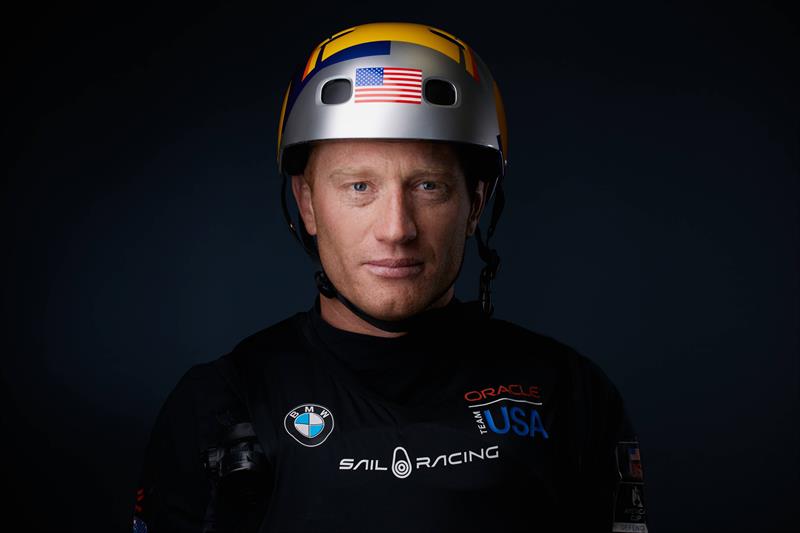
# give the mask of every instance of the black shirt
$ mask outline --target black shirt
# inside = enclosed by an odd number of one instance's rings
[[[379,337],[340,330],[321,318],[318,295],[313,306],[246,338],[219,360],[194,365],[186,372],[162,406],[153,429],[137,491],[134,525],[142,531],[205,531],[214,521],[218,530],[275,532],[309,531],[646,531],[639,445],[616,388],[596,365],[565,344],[507,321],[482,316],[478,303],[452,299],[447,306],[425,312],[425,322],[401,337]],[[203,466],[207,448],[218,444],[220,432],[237,421],[251,419],[268,468],[258,477],[260,492],[246,505],[243,496],[221,497]],[[218,371],[222,359],[230,362],[241,382],[228,382]]]

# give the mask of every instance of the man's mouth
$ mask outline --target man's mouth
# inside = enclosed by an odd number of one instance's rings
[[[401,278],[408,277],[419,274],[424,269],[424,264],[421,260],[411,257],[403,257],[399,258],[387,258],[370,261],[364,264],[369,271],[378,276],[389,278]]]

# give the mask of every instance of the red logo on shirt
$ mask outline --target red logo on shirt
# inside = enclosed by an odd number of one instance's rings
[[[519,384],[512,384],[508,385],[501,385],[497,387],[490,387],[478,390],[470,391],[464,394],[464,399],[469,402],[475,402],[498,397],[502,395],[508,395],[518,397],[523,397],[535,400],[540,400],[540,388],[536,385],[531,385],[524,387]]]
[[[136,495],[134,507],[134,513],[142,513],[142,505],[144,498],[144,488],[137,488]]]

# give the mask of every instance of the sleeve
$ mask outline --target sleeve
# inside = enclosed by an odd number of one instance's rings
[[[204,469],[200,447],[195,395],[197,384],[197,364],[185,373],[163,403],[151,431],[137,485],[133,513],[133,533],[202,532],[206,507],[209,496],[210,483]]]
[[[585,438],[580,482],[587,520],[585,531],[637,533],[648,533],[644,493],[644,478],[639,439],[619,391],[600,368],[586,357],[581,357],[583,372],[583,394],[588,416],[585,422]]]

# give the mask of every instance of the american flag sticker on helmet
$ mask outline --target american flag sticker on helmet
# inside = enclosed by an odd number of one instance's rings
[[[356,69],[355,82],[355,104],[383,102],[420,104],[422,93],[422,69],[391,67],[368,67]]]

